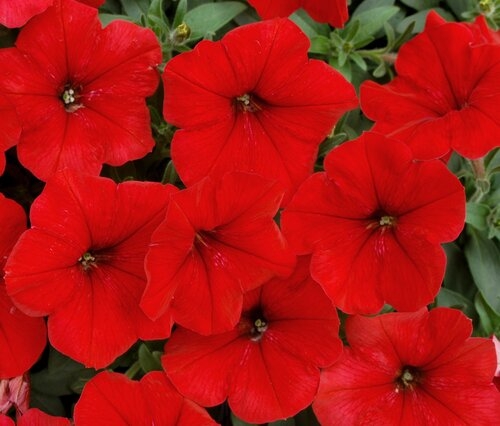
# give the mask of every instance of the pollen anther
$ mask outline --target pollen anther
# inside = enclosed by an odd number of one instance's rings
[[[63,92],[62,97],[63,102],[67,105],[71,104],[75,102],[75,93],[74,89],[70,88],[68,89],[67,89]]]
[[[85,252],[78,260],[78,262],[80,262],[84,270],[88,270],[91,266],[95,266],[96,258],[89,252]]]
[[[395,219],[394,217],[385,215],[380,218],[379,223],[380,226],[393,226],[395,223]]]

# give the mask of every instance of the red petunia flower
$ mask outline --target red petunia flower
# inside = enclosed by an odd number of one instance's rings
[[[202,334],[208,334],[230,330],[237,323],[242,309],[243,293],[262,284],[275,275],[286,276],[292,272],[295,260],[273,219],[284,193],[276,182],[269,181],[257,175],[239,172],[227,173],[221,180],[206,179],[182,191],[172,195],[165,219],[153,235],[146,261],[148,283],[141,302],[141,307],[148,316],[155,318],[167,311],[171,313],[175,322]]]
[[[165,92],[164,115],[167,121],[181,128],[175,133],[172,143],[172,158],[182,180],[188,186],[209,175],[218,177],[231,170],[247,171],[280,181],[286,190],[285,203],[299,184],[312,173],[319,145],[330,132],[341,115],[358,104],[354,88],[336,71],[322,61],[307,59],[309,40],[295,24],[287,19],[277,19],[243,26],[229,32],[219,42],[201,41],[193,51],[180,54],[167,63],[163,77]]]
[[[62,417],[52,416],[36,408],[31,408],[18,418],[16,423],[8,417],[0,414],[0,426],[15,426],[17,423],[17,426],[71,426],[72,424],[70,420],[66,418]]]
[[[347,0],[248,0],[248,3],[254,7],[261,18],[268,19],[278,17],[287,17],[299,8],[303,8],[312,18],[318,22],[324,23],[328,23],[334,27],[342,28],[349,17],[347,4]]]
[[[496,425],[500,416],[500,394],[492,383],[497,360],[491,339],[470,337],[472,329],[471,322],[461,311],[447,308],[437,308],[429,312],[424,309],[413,313],[392,313],[370,318],[357,316],[347,318],[346,333],[350,347],[346,347],[339,361],[322,372],[318,394],[313,404],[313,410],[322,425],[378,425],[382,426],[453,425]]]
[[[149,182],[126,182],[118,185],[106,178],[83,176],[59,171],[46,185],[42,193],[34,202],[31,209],[31,228],[22,235],[13,250],[5,268],[7,291],[18,308],[31,315],[49,315],[48,324],[49,340],[56,349],[87,366],[98,368],[105,367],[139,339],[155,339],[169,337],[171,325],[170,318],[166,316],[154,323],[145,316],[139,307],[139,301],[146,284],[144,261],[151,235],[164,216],[169,196],[176,188]]]
[[[413,162],[410,150],[406,145],[373,133],[366,133],[355,141],[348,142],[333,150],[325,159],[325,172],[315,174],[303,183],[282,216],[283,233],[298,254],[312,253],[311,273],[338,307],[348,313],[377,313],[386,301],[398,310],[415,310],[431,302],[437,294],[444,274],[446,259],[440,243],[451,241],[457,237],[464,225],[465,213],[465,199],[463,186],[441,161]]]
[[[338,358],[342,350],[342,345],[338,335],[339,323],[336,311],[319,286],[310,277],[308,270],[309,258],[299,259],[295,272],[287,279],[273,279],[262,286],[245,294],[243,312],[240,320],[234,329],[226,333],[208,336],[201,336],[183,328],[177,328],[167,342],[162,363],[172,382],[182,394],[205,406],[221,404],[226,398],[233,413],[244,421],[252,423],[264,423],[292,416],[309,405],[316,394],[319,380],[319,367],[330,365]]]
[[[21,128],[19,122],[15,108],[4,95],[0,94],[0,115],[2,118],[2,122],[0,126],[0,176],[5,171],[5,159],[4,152],[9,148],[13,146],[17,143],[21,132]]]
[[[46,345],[46,327],[43,319],[28,317],[16,308],[6,293],[3,277],[3,271],[6,259],[15,243],[26,227],[26,216],[21,206],[0,194],[0,317],[0,379],[20,376],[36,362]]]
[[[217,425],[203,408],[179,394],[162,371],[149,372],[139,381],[132,381],[122,374],[104,371],[93,378],[86,384],[80,398],[75,407],[74,414],[75,424],[79,426],[96,426],[123,425],[146,426],[150,425],[173,426],[206,426]]]
[[[468,158],[480,158],[500,144],[497,136],[500,132],[500,87],[497,82],[500,71],[500,44],[486,41],[484,29],[464,23],[448,23],[431,11],[424,31],[401,48],[395,65],[398,76],[384,86],[370,81],[361,85],[361,105],[364,113],[375,122],[373,130],[392,136],[408,144],[417,159],[430,159],[444,157],[451,149]]]
[[[144,99],[155,91],[159,78],[156,67],[161,61],[161,50],[155,35],[152,31],[124,21],[114,21],[103,29],[97,15],[97,10],[72,0],[55,0],[54,5],[30,21],[20,32],[14,48],[0,49],[0,91],[4,92],[16,107],[23,130],[18,145],[18,155],[21,163],[39,178],[45,181],[55,170],[68,168],[95,175],[99,174],[103,163],[118,165],[143,156],[152,149],[154,142],[151,135],[150,118]]]

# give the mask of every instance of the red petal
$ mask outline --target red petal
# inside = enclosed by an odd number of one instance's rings
[[[53,416],[47,414],[36,408],[30,408],[18,419],[17,424],[19,426],[69,426],[72,424],[70,420],[66,418]]]
[[[320,366],[326,366],[332,364],[340,354],[342,350],[342,344],[338,336],[339,321],[335,308],[316,282],[312,280],[309,274],[310,257],[301,257],[295,271],[288,279],[274,279],[268,282],[262,287],[261,296],[261,308],[270,325],[261,339],[268,339],[278,346],[281,350],[286,351],[305,362]]]
[[[162,364],[168,376],[177,389],[184,395],[203,406],[213,406],[222,403],[226,398],[229,392],[232,374],[239,369],[241,360],[251,343],[246,339],[242,339],[238,330],[211,336],[202,336],[182,328],[177,328],[165,346],[165,354],[162,358]]]
[[[322,371],[318,393],[313,403],[313,410],[321,424],[327,426],[340,425],[376,425],[381,426],[389,424],[398,424],[402,408],[402,400],[394,390],[394,377],[391,371],[386,371],[383,362],[377,363],[368,362],[354,355],[350,348],[345,348],[343,355],[337,363]],[[390,416],[392,421],[388,421]]]
[[[84,426],[135,424],[134,425],[152,424],[151,412],[145,399],[141,383],[130,380],[124,375],[112,372],[103,371],[90,380],[85,386],[81,395],[74,409],[74,419],[76,424]]]
[[[271,342],[267,339],[262,339],[260,344],[251,343],[236,370],[235,369],[228,400],[230,408],[238,418],[250,423],[265,423],[287,418],[294,415],[311,403],[316,394],[319,381],[319,369],[311,364],[298,359]]]
[[[141,379],[141,384],[148,409],[153,419],[152,424],[156,424],[168,426],[183,425],[212,426],[217,424],[211,418],[206,411],[195,403],[185,398],[176,390],[163,372],[150,372]]]
[[[2,0],[0,3],[0,24],[5,26],[8,28],[15,28],[22,27],[29,19],[45,10],[52,4],[53,0],[42,0],[22,2],[13,7],[12,3],[6,0]]]

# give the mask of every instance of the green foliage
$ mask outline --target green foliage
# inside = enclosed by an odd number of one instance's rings
[[[465,247],[464,252],[473,278],[486,303],[497,313],[500,313],[500,250],[498,246],[494,241],[489,239],[481,232],[472,227],[467,228],[469,238]]]
[[[247,8],[245,4],[234,1],[226,1],[224,2],[204,4],[188,11],[185,15],[185,21],[191,29],[191,35],[190,40],[195,41],[203,38],[212,39],[215,35],[216,31],[218,30],[228,23]]]

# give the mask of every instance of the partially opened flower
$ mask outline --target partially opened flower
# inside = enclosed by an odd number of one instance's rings
[[[319,368],[332,364],[340,355],[342,347],[338,334],[339,323],[336,311],[321,289],[310,277],[308,269],[309,258],[300,259],[293,275],[286,279],[273,279],[262,286],[245,294],[243,311],[239,322],[233,330],[222,334],[202,336],[180,327],[175,330],[166,345],[162,364],[172,382],[182,394],[205,406],[221,404],[227,397],[232,413],[247,422],[260,424],[292,416],[309,405],[316,394],[319,381]]]
[[[216,424],[204,409],[177,392],[163,372],[156,371],[148,373],[139,381],[132,381],[124,375],[112,372],[104,371],[95,376],[86,384],[74,410],[74,418],[76,426],[125,426],[129,425],[140,426],[160,425],[165,426],[211,426]]]
[[[358,316],[348,318],[346,324],[346,334],[349,344],[338,362],[322,371],[319,391],[312,408],[323,426],[346,425],[409,426],[426,425],[496,425],[500,416],[500,394],[491,381],[497,365],[492,339],[470,337],[472,329],[471,321],[460,311],[447,308],[437,308],[429,312],[425,309],[412,313],[391,313],[370,318]]]
[[[64,171],[56,174],[47,183],[42,193],[33,203],[30,216],[32,228],[23,233],[13,250],[5,266],[7,290],[17,307],[31,315],[49,315],[48,324],[49,340],[56,349],[87,366],[99,368],[107,366],[139,339],[157,339],[170,335],[171,319],[165,316],[154,323],[145,316],[139,307],[139,301],[146,284],[144,261],[151,235],[164,216],[169,196],[176,188],[150,182],[127,182],[116,185],[111,179],[78,175]]]
[[[331,131],[337,120],[348,110],[358,105],[354,88],[336,71],[322,61],[308,59],[309,38],[289,19],[277,19],[242,26],[229,32],[219,42],[203,41],[197,44],[193,51],[180,54],[167,63],[163,77],[165,92],[164,115],[167,121],[181,129],[175,133],[172,143],[172,158],[182,180],[188,186],[209,175],[219,177],[231,170],[247,171],[280,181],[287,191],[283,201],[287,201],[295,189],[313,170],[319,145]]]
[[[149,112],[145,103],[145,97],[151,95],[157,87],[159,76],[155,66],[161,62],[161,47],[152,31],[124,21],[114,21],[103,29],[98,18],[97,10],[72,0],[55,0],[53,6],[34,18],[20,31],[15,47],[0,50],[0,89],[15,106],[23,129],[17,150],[21,163],[40,179],[45,180],[57,169],[69,168],[95,175],[99,174],[103,163],[118,165],[143,156],[151,150],[154,144],[151,133]]]
[[[46,328],[44,320],[27,316],[14,306],[10,298],[6,293],[3,272],[5,261],[15,243],[26,227],[26,216],[21,206],[0,194],[0,318],[0,379],[9,378],[22,375],[35,363],[41,354],[46,344]]]
[[[500,87],[497,82],[500,71],[500,44],[494,41],[493,33],[488,34],[480,20],[474,26],[464,23],[448,23],[431,11],[424,31],[400,48],[395,66],[398,75],[388,84],[382,85],[369,81],[361,85],[361,106],[364,113],[375,122],[373,130],[390,135],[408,144],[417,159],[430,159],[443,157],[452,150],[467,158],[480,158],[495,147],[500,146],[498,135],[500,131]]]
[[[232,329],[240,317],[244,292],[259,286],[275,275],[286,276],[292,272],[295,260],[273,218],[277,211],[283,196],[283,189],[274,181],[270,181],[257,175],[232,171],[219,180],[208,178],[184,190],[172,195],[165,219],[152,236],[150,248],[146,258],[146,269],[148,276],[148,284],[141,301],[141,307],[151,319],[170,311],[175,322],[203,334],[208,334]]]
[[[454,240],[463,228],[465,216],[465,198],[463,186],[441,161],[415,162],[408,147],[404,144],[374,133],[366,133],[357,140],[345,143],[328,154],[324,161],[325,172],[315,174],[305,181],[283,213],[281,221],[284,234],[298,254],[312,253],[311,273],[338,307],[348,313],[377,313],[386,302],[398,310],[415,310],[431,302],[437,294],[444,275],[446,259],[441,243]]]
[[[261,18],[268,19],[278,17],[287,17],[298,9],[303,8],[316,22],[328,23],[334,27],[342,28],[349,17],[347,4],[347,0],[248,0],[248,3],[254,7]]]

